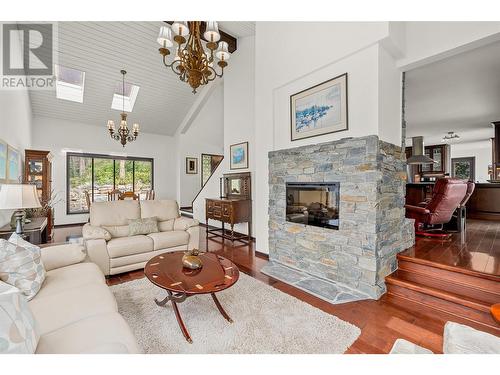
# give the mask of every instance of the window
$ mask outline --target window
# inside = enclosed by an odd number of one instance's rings
[[[132,112],[140,87],[129,83],[125,82],[124,91],[122,81],[116,83],[116,85],[112,100],[111,108],[117,110],[122,111],[123,109],[127,112]]]
[[[56,98],[76,102],[83,103],[84,86],[85,78],[85,72],[59,65],[55,65],[56,87]]]
[[[102,155],[71,153],[67,153],[67,214],[77,214],[88,213],[88,209],[86,201],[86,193],[88,192],[90,200],[95,202],[108,200],[108,192],[117,189],[123,191],[133,191],[138,194],[143,198],[146,192],[153,189],[154,173],[154,160],[150,158],[121,157],[106,155]]]

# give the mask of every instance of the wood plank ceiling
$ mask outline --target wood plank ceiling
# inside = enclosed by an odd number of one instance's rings
[[[142,132],[169,135],[173,135],[196,98],[188,84],[180,81],[177,75],[163,65],[156,40],[162,22],[58,22],[57,64],[86,72],[83,104],[57,99],[54,90],[39,91],[30,91],[33,115],[50,117],[105,127],[108,119],[112,119],[118,122],[120,111],[111,109],[113,93],[117,82],[121,81],[120,69],[127,70],[126,81],[139,86],[140,90],[132,112],[128,117],[129,123],[140,122]],[[229,22],[226,31],[237,37],[251,35],[254,31],[254,23],[249,22],[239,26],[240,22]]]

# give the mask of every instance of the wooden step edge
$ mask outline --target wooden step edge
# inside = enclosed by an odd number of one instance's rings
[[[432,287],[427,286],[417,283],[407,281],[396,278],[390,275],[385,278],[387,283],[391,284],[412,290],[418,292],[425,294],[464,306],[480,311],[487,313],[490,313],[490,305],[477,300],[450,292],[445,291],[436,289]]]
[[[399,270],[410,273],[419,275],[425,278],[430,278],[437,281],[442,281],[451,282],[456,285],[463,287],[472,289],[477,290],[481,292],[492,294],[499,297],[500,302],[500,286],[497,291],[486,288],[481,285],[473,284],[474,283],[465,282],[462,280],[458,281],[447,276],[443,275],[439,278],[424,271],[415,270],[406,268],[404,262],[398,265],[398,268],[393,274]]]
[[[442,264],[432,261],[424,259],[407,256],[400,253],[397,256],[398,262],[399,260],[425,265],[431,267],[464,274],[497,282],[500,282],[500,275],[496,275],[484,273],[453,266]]]
[[[463,315],[460,315],[442,308],[436,306],[429,303],[418,301],[388,290],[387,295],[394,298],[403,300],[430,309],[440,312],[440,313],[452,316],[459,320],[465,321],[469,324],[477,325],[483,327],[487,332],[492,333],[500,337],[500,325],[491,324],[487,322],[475,320]],[[391,303],[395,303],[394,301]]]

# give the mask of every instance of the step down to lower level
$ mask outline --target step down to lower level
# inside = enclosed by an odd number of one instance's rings
[[[183,216],[193,218],[193,208],[191,207],[182,207],[181,206],[180,211],[181,216]]]

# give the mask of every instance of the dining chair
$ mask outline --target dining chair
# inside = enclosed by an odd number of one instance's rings
[[[117,189],[113,189],[115,190],[110,191],[107,193],[108,197],[108,201],[114,201],[120,199],[120,197],[121,191]]]
[[[154,200],[155,198],[155,191],[153,190],[148,190],[147,192],[146,190],[145,196],[145,200]]]
[[[119,200],[131,199],[135,200],[139,200],[139,196],[132,191],[128,191],[126,192],[120,193],[118,197]]]

